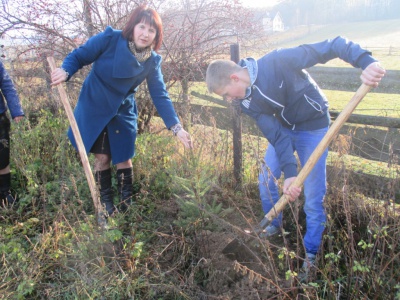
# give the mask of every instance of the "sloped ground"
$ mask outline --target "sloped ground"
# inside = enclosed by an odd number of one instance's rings
[[[220,193],[219,198],[226,206],[235,207],[235,211],[223,218],[213,216],[209,218],[214,225],[212,229],[199,228],[190,234],[179,237],[178,245],[188,243],[187,248],[191,249],[191,257],[181,267],[186,266],[186,271],[174,269],[186,277],[181,280],[191,287],[196,299],[275,299],[293,299],[304,296],[309,299],[318,299],[317,292],[312,285],[300,284],[297,273],[303,261],[304,253],[301,236],[305,233],[304,214],[302,210],[302,198],[284,210],[284,233],[268,240],[261,240],[253,235],[247,235],[242,231],[250,225],[256,225],[263,218],[259,211],[259,199],[255,198],[230,198]],[[337,236],[332,240],[327,239],[324,243],[324,255],[336,247],[344,252],[348,251],[347,246],[342,239],[341,232],[346,230],[346,224],[352,224],[352,238],[355,245],[364,239],[366,229],[370,224],[370,217],[381,209],[381,205],[367,204],[364,194],[370,195],[372,200],[376,194],[376,188],[381,184],[370,179],[361,180],[356,177],[340,174],[340,170],[333,169],[329,171],[331,180],[327,198],[327,211],[330,216],[330,226],[327,232],[328,236]],[[169,235],[171,239],[163,243],[170,245],[156,259],[166,270],[176,265],[176,261],[182,260],[187,254],[177,251],[183,247],[172,246],[178,241],[174,237],[182,228],[172,234],[170,226],[163,235],[161,229],[159,234],[164,236]],[[179,218],[178,210],[173,200],[168,200],[168,217],[167,224]],[[327,279],[318,271],[311,276],[309,282],[322,283]],[[317,261],[323,269],[328,263],[327,258],[319,257]],[[343,203],[337,197],[346,197],[351,194],[351,198]],[[257,186],[247,186],[248,192]],[[290,269],[295,276],[287,276]],[[342,206],[348,201],[351,207]],[[389,201],[386,197],[382,203]],[[347,293],[343,289],[342,296]],[[366,212],[371,210],[371,216]]]

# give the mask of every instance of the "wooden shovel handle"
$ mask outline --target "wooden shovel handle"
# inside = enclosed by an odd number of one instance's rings
[[[323,139],[320,142],[311,155],[306,163],[302,168],[292,185],[296,187],[301,187],[309,174],[323,153],[329,145],[329,144],[337,134],[357,106],[365,96],[371,89],[373,87],[362,84],[358,89],[352,98],[339,115],[335,121],[330,127]],[[290,200],[286,195],[282,195],[278,202],[274,206],[264,217],[259,226],[264,229],[284,208]]]
[[[70,124],[77,146],[88,183],[90,190],[98,222],[100,226],[104,226],[105,220],[101,204],[99,198],[98,193],[93,174],[91,170],[90,166],[83,141],[72,110],[65,90],[62,84],[58,84],[57,86],[60,96],[62,102]],[[56,68],[54,58],[52,57],[47,57],[47,60],[50,66],[51,72]]]

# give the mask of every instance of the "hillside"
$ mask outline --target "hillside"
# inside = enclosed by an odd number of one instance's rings
[[[323,25],[316,25],[302,26],[288,30],[282,33],[278,33],[272,36],[270,40],[274,46],[283,47],[287,47],[294,46],[299,44],[315,42],[339,35],[345,36],[350,39],[358,42],[364,47],[400,47],[400,19],[394,19],[392,20],[386,20],[366,22],[354,22]]]
[[[358,43],[371,51],[374,57],[378,59],[387,71],[387,73],[379,88],[373,92],[379,92],[395,94],[400,94],[400,19],[378,21],[343,23],[336,24],[303,26],[288,30],[271,36],[270,41],[273,48],[282,47],[290,47],[306,43],[321,41],[328,38],[332,38],[339,35],[344,36]],[[357,89],[360,81],[354,80],[358,78],[360,70],[353,68],[348,64],[338,59],[335,59],[323,65],[319,65],[312,68],[309,71],[322,87],[326,89],[348,91],[353,91]]]

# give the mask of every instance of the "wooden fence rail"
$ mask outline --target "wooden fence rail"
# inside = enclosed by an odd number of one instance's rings
[[[349,154],[365,158],[371,160],[387,162],[394,154],[400,155],[400,118],[393,118],[352,114],[339,134],[349,135],[350,133],[352,137],[352,145]],[[191,105],[192,123],[205,125],[214,124],[219,129],[227,130],[232,132],[232,116],[229,112],[228,108],[230,104],[217,98],[195,92],[192,92],[191,95],[203,100],[205,100],[221,106]],[[255,123],[251,118],[246,115],[242,114],[242,129],[244,134],[258,135],[262,135]],[[333,121],[340,112],[331,111],[331,117]],[[179,113],[181,104],[177,103],[176,107]]]
[[[400,118],[382,117],[356,114],[352,114],[347,121],[349,123],[353,123],[367,125],[378,126],[392,128],[400,128]],[[228,107],[231,105],[228,102],[206,95],[196,92],[191,92],[191,95],[203,100],[205,100],[221,106]],[[330,114],[333,120],[337,117],[340,112],[336,111],[330,111]]]

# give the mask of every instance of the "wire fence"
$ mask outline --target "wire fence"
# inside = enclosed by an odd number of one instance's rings
[[[364,46],[364,48],[370,51],[375,52],[379,51],[380,53],[389,55],[390,56],[400,56],[400,47],[388,46],[390,47],[378,47],[374,46],[370,47],[368,46]]]

